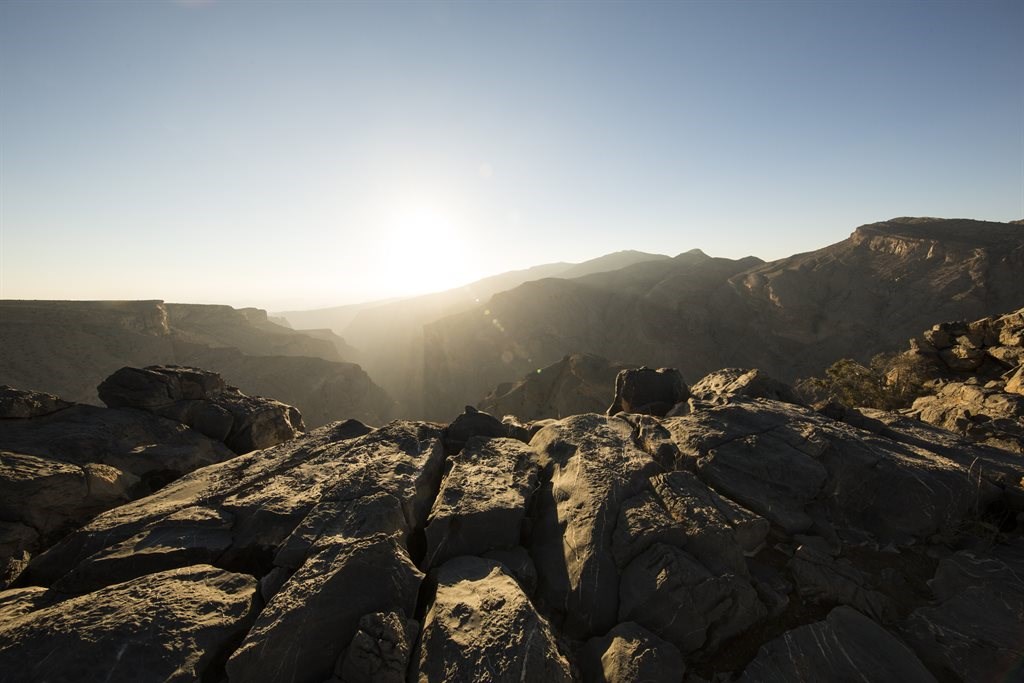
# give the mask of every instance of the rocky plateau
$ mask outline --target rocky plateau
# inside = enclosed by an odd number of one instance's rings
[[[271,446],[211,462],[139,498],[95,514],[81,510],[81,525],[49,541],[14,571],[12,586],[0,594],[0,681],[172,680],[329,682],[386,681],[918,681],[1021,680],[1024,660],[1024,463],[1017,452],[980,443],[906,415],[867,410],[817,411],[790,401],[784,385],[754,371],[726,370],[687,386],[678,370],[625,369],[617,377],[607,410],[533,421],[503,420],[470,408],[450,422],[395,421],[376,428],[351,420],[325,425]],[[170,424],[201,442],[206,408],[184,409],[179,401],[208,401],[217,384],[201,372],[153,368],[112,376],[113,395],[192,422],[192,428],[136,408],[92,409]],[[13,391],[3,429],[77,410],[54,397]],[[152,401],[159,386],[172,401]]]

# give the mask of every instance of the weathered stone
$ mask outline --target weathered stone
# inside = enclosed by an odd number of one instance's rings
[[[514,415],[525,422],[548,418],[561,418],[577,414],[605,412],[609,395],[613,392],[616,377],[619,371],[637,366],[611,362],[601,357],[585,353],[571,353],[551,365],[531,371],[516,383],[502,383],[487,395],[477,406],[481,409],[496,415]]]
[[[623,502],[619,510],[619,515],[612,537],[612,554],[620,571],[634,558],[655,542],[683,546],[687,539],[685,529],[670,515],[656,495],[649,491],[644,491]]]
[[[490,550],[515,547],[520,544],[523,521],[530,498],[537,487],[538,471],[535,454],[524,443],[512,439],[472,437],[458,454],[448,458],[450,469],[443,481],[425,530],[427,539],[426,566],[437,566],[458,555],[481,555]]]
[[[1020,365],[1016,370],[1007,380],[1004,388],[1004,392],[1024,395],[1024,365]]]
[[[526,429],[517,425],[503,422],[488,413],[482,412],[471,406],[466,406],[464,412],[458,416],[443,430],[443,440],[446,453],[451,454],[457,454],[472,437],[500,438],[510,438],[525,442],[529,440],[529,435]]]
[[[584,683],[678,683],[687,669],[677,648],[634,622],[625,622],[617,626],[604,636],[590,639],[581,651],[579,659]]]
[[[606,411],[606,415],[614,415],[619,412],[634,413],[642,413],[663,416],[677,404],[686,400],[690,395],[679,371],[673,368],[661,368],[656,370],[643,367],[638,369],[629,369],[620,371],[615,380],[615,397],[611,405]]]
[[[460,557],[450,561],[437,570],[437,592],[425,619],[417,654],[417,671],[409,678],[424,683],[450,681],[480,681],[489,683],[531,681],[569,682],[573,680],[568,662],[560,653],[548,623],[538,614],[517,583],[505,573],[501,564],[480,558]]]
[[[439,428],[422,424],[397,422],[355,439],[339,439],[330,425],[273,448],[235,458],[184,477],[147,498],[110,510],[34,558],[28,570],[34,581],[50,585],[91,556],[102,557],[104,552],[169,520],[183,537],[194,529],[200,542],[195,551],[205,552],[219,546],[221,533],[199,528],[207,524],[199,518],[189,523],[187,508],[207,508],[232,517],[230,546],[217,556],[216,563],[227,568],[244,567],[260,576],[270,570],[272,557],[283,547],[282,561],[290,567],[301,565],[303,552],[317,552],[325,528],[351,537],[394,528],[400,514],[403,530],[422,529],[440,482],[443,459]],[[186,553],[169,553],[163,558],[185,560]],[[398,501],[399,513],[388,502],[387,495]],[[314,513],[309,522],[303,523],[310,512]]]
[[[500,562],[505,568],[510,576],[516,579],[526,594],[532,596],[536,590],[537,582],[537,572],[533,561],[526,549],[520,546],[509,549],[502,549],[489,551],[483,554],[484,558]]]
[[[27,419],[47,415],[72,406],[73,404],[48,393],[19,389],[6,385],[0,385],[0,419]]]
[[[365,614],[359,621],[359,629],[343,656],[339,660],[334,674],[344,683],[404,683],[419,630],[419,623],[396,612]]]
[[[986,444],[1024,454],[1024,395],[999,388],[950,381],[934,394],[918,398],[906,415],[962,435],[973,441]]]
[[[849,605],[878,621],[890,623],[896,620],[896,608],[883,594],[870,588],[868,578],[849,563],[837,561],[825,552],[807,545],[800,545],[788,566],[797,584],[801,598],[816,603]]]
[[[731,574],[714,574],[687,552],[675,547],[659,543],[652,546],[630,563],[622,574],[620,594],[619,619],[623,621],[635,621],[671,643],[687,654],[701,649],[705,654],[712,652],[725,641],[739,634],[763,620],[768,613],[753,586],[744,578]]]
[[[31,556],[31,550],[35,548],[39,539],[39,534],[32,528],[19,522],[10,522],[0,521],[0,591],[11,584],[27,566]]]
[[[10,619],[0,620],[0,668],[6,681],[107,681],[116,680],[149,681],[199,681],[246,631],[256,613],[256,582],[251,576],[226,572],[209,566],[199,565],[149,575],[25,613]]]
[[[964,372],[968,372],[978,369],[984,361],[985,357],[985,352],[980,349],[967,347],[958,344],[946,349],[942,349],[939,353],[940,358],[950,370]]]
[[[41,537],[51,539],[68,531],[101,512],[131,499],[131,488],[139,481],[136,477],[108,466],[91,463],[82,466],[29,455],[0,451],[0,519],[20,522],[34,529]]]
[[[308,559],[276,594],[261,613],[239,648],[228,661],[227,669],[229,680],[252,682],[286,680],[319,683],[331,675],[336,662],[357,632],[362,615],[377,612],[395,612],[406,615],[414,614],[422,574],[413,566],[406,553],[393,538],[385,535],[376,535],[361,540],[339,539]]]
[[[722,493],[794,534],[815,528],[815,533],[829,535],[831,528],[864,540],[864,534],[883,544],[907,544],[928,539],[932,534],[954,528],[1001,498],[1009,471],[1022,473],[1020,466],[981,448],[971,452],[969,458],[953,455],[942,446],[933,451],[908,439],[902,441],[851,427],[788,403],[736,398],[731,403],[664,421],[686,458],[696,458],[699,476]]]
[[[223,444],[207,437],[179,423],[133,409],[106,409],[93,406],[76,404],[56,412],[29,419],[7,420],[0,431],[0,449],[78,465],[93,463],[108,465],[138,478],[142,481],[135,495],[146,495],[182,475],[204,466],[232,458],[235,454]]]
[[[988,555],[962,551],[940,562],[931,584],[937,603],[914,611],[906,621],[904,631],[907,641],[920,657],[936,671],[966,681],[997,680],[1019,680],[1024,674],[1024,641],[1022,634],[1024,615],[1024,545],[1018,537],[1013,544],[997,546]]]
[[[562,618],[564,631],[576,637],[587,637],[605,632],[617,623],[619,577],[612,549],[612,536],[621,503],[645,488],[648,478],[662,470],[651,457],[634,446],[631,438],[632,426],[625,420],[590,414],[567,418],[538,432],[530,444],[540,457],[543,484],[536,495],[536,517],[529,547],[538,571],[538,595]]]
[[[128,367],[122,368],[104,380],[98,387],[99,396],[107,406],[138,408],[188,425],[211,438],[223,441],[237,454],[273,446],[293,438],[305,429],[298,409],[272,399],[246,396],[236,388],[227,386],[219,374],[199,369],[177,366],[148,366],[142,369]]]
[[[771,377],[757,369],[725,368],[708,374],[689,388],[690,394],[695,398],[706,401],[725,400],[733,396],[744,396],[750,398],[764,398],[802,405],[801,401],[790,386]]]
[[[651,485],[685,537],[681,546],[696,557],[713,572],[727,572],[743,575],[747,574],[744,556],[756,553],[763,545],[770,528],[768,521],[719,494],[688,472],[673,472],[651,478]]]
[[[54,584],[55,589],[70,593],[81,593],[96,590],[104,586],[172,568],[200,564],[214,564],[232,544],[233,515],[220,510],[197,506],[180,510],[161,519],[130,538],[113,544],[84,559]]]
[[[879,625],[853,609],[844,606],[833,609],[825,620],[796,628],[763,645],[755,658],[745,669],[739,680],[745,683],[787,683],[791,681],[869,681],[883,683],[935,683],[935,678],[905,645]]]
[[[294,569],[300,567],[315,546],[323,539],[334,539],[338,537],[354,539],[379,533],[394,537],[405,546],[412,529],[403,513],[401,502],[394,496],[382,491],[351,500],[338,501],[328,500],[316,505],[281,545],[274,558],[274,564],[279,567]]]

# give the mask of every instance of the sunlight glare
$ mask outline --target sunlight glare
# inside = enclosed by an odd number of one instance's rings
[[[452,214],[427,205],[418,204],[403,208],[395,213],[386,231],[386,247],[385,256],[380,265],[387,270],[387,278],[398,293],[418,294],[442,290],[464,284],[473,278],[474,272],[469,259],[470,251],[466,242],[466,236],[452,218]]]

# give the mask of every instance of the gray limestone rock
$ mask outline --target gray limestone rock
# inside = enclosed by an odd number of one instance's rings
[[[359,628],[347,650],[339,660],[334,673],[343,683],[405,683],[412,652],[419,632],[419,623],[396,612],[377,612],[365,615],[359,620]]]
[[[743,683],[788,683],[792,681],[867,681],[882,683],[935,683],[935,678],[906,645],[873,621],[850,607],[834,608],[825,620],[795,628],[761,646],[756,657],[744,670],[739,680]]]
[[[663,470],[649,455],[635,447],[631,439],[632,426],[623,419],[589,414],[567,418],[539,431],[531,442],[543,467],[543,484],[537,494],[536,515],[529,548],[536,564],[538,575],[538,595],[564,619],[563,628],[572,636],[587,637],[606,632],[617,623],[619,575],[612,549],[612,539],[622,503],[645,488],[649,477]]]
[[[424,621],[416,658],[416,669],[409,679],[423,683],[457,681],[475,681],[490,683],[517,683],[524,681],[568,682],[573,680],[569,664],[558,649],[554,635],[545,619],[539,615],[516,581],[506,574],[501,564],[480,558],[460,557],[450,561],[437,570],[437,593]]]
[[[673,368],[661,368],[657,370],[645,367],[621,370],[615,379],[615,398],[605,414],[614,415],[619,412],[634,413],[642,413],[663,416],[677,404],[686,400],[690,395],[682,376],[678,370]]]
[[[234,387],[228,387],[219,374],[195,368],[162,365],[140,368],[124,367],[106,378],[97,389],[101,400],[108,406],[118,408],[138,408],[188,425],[211,438],[224,442],[237,454],[273,446],[293,438],[305,430],[301,415],[297,409],[272,399],[247,396]]]
[[[903,630],[907,642],[933,670],[967,681],[996,680],[1020,680],[1024,675],[1024,580],[1024,544],[1018,537],[1012,544],[995,546],[990,553],[958,552],[940,562],[931,585],[936,600],[935,604],[918,608],[906,620]]]
[[[5,682],[36,681],[188,681],[200,680],[246,631],[256,614],[256,582],[251,576],[227,572],[207,565],[196,565],[148,575],[47,606],[43,606],[0,621],[0,674]]]
[[[582,649],[579,657],[584,683],[679,683],[687,669],[682,656],[677,648],[634,622],[625,622],[617,626],[604,636],[590,639]]]
[[[250,682],[290,680],[300,683],[318,683],[331,676],[337,661],[359,630],[362,617],[369,613],[389,611],[411,616],[415,610],[420,583],[423,577],[394,538],[380,534],[357,540],[339,538],[308,559],[291,577],[264,608],[242,643],[227,662],[228,680]]]
[[[527,445],[513,439],[472,437],[457,455],[451,456],[448,461],[450,468],[432,508],[425,531],[427,544],[426,566],[437,566],[458,555],[481,555],[490,550],[512,548],[520,544],[522,525],[530,498],[538,485],[538,471],[535,454]]]
[[[754,587],[744,578],[733,574],[714,574],[688,553],[676,547],[657,543],[633,560],[622,574],[620,594],[619,619],[623,621],[635,621],[671,643],[686,655],[701,650],[706,653],[712,652],[724,642],[760,622],[767,616],[767,610],[760,600]]]

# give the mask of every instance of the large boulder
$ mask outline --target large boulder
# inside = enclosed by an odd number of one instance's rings
[[[907,646],[872,620],[849,607],[837,607],[822,621],[795,628],[763,645],[754,660],[746,667],[740,680],[744,683],[787,683],[791,681],[867,681],[882,683],[935,683],[936,679]]]
[[[686,655],[702,649],[708,654],[718,648],[722,643],[764,620],[768,612],[753,586],[744,577],[728,573],[712,573],[692,555],[674,546],[655,543],[631,562],[622,573],[619,609],[619,620],[635,621],[671,643]]]
[[[898,426],[880,427],[877,433],[861,430],[789,403],[735,397],[730,403],[664,421],[683,454],[694,463],[702,481],[791,534],[813,530],[823,536],[838,532],[852,540],[872,539],[880,543],[911,544],[952,529],[997,502],[1005,501],[1008,490],[1018,488],[1021,469],[994,449],[952,450],[940,444],[934,448],[910,435],[901,439]]]
[[[995,680],[1021,680],[1024,675],[1024,543],[1019,537],[1013,543],[995,547],[989,552],[960,551],[941,561],[930,584],[936,603],[920,607],[911,614],[904,625],[906,641],[933,670],[947,677],[970,681]]]
[[[614,415],[619,412],[648,414],[663,416],[677,404],[686,400],[690,394],[680,372],[673,368],[661,368],[657,370],[645,367],[630,369],[620,371],[615,380],[615,398],[605,414]]]
[[[459,454],[448,458],[449,469],[433,507],[425,530],[427,546],[426,561],[428,566],[438,565],[458,555],[482,555],[490,550],[510,549],[520,544],[522,527],[530,498],[537,487],[538,469],[533,451],[526,445],[513,439],[472,437]]]
[[[243,568],[261,578],[276,566],[290,572],[339,536],[351,540],[382,533],[403,544],[413,531],[423,528],[440,483],[443,458],[439,430],[431,425],[397,422],[360,437],[345,439],[346,425],[327,426],[273,448],[241,456],[183,477],[151,496],[104,513],[35,558],[27,570],[33,581],[50,586],[59,579],[63,590],[89,590],[106,576],[121,580],[160,568],[170,568],[203,556],[226,568]],[[155,549],[144,558],[129,549],[141,540]]]
[[[440,683],[448,681],[477,681],[491,683],[517,683],[523,681],[569,682],[573,680],[569,664],[559,651],[555,637],[546,620],[540,616],[515,580],[508,576],[500,563],[480,558],[460,557],[450,561],[437,570],[437,591],[424,622],[416,660],[416,669],[409,678],[422,683]]]
[[[100,399],[111,408],[138,408],[185,424],[210,437],[224,442],[237,454],[273,446],[290,439],[305,430],[300,412],[295,408],[272,399],[246,396],[236,388],[227,386],[219,374],[199,369],[176,366],[148,366],[144,368],[124,367],[106,378],[97,388]]]
[[[44,416],[72,406],[73,404],[48,393],[17,389],[7,385],[0,385],[0,419],[24,419]]]
[[[633,445],[630,437],[632,425],[620,418],[588,414],[564,419],[539,431],[530,442],[543,467],[542,484],[536,495],[536,514],[529,548],[537,566],[539,595],[550,608],[564,620],[562,627],[574,637],[587,637],[605,633],[617,623],[619,574],[611,545],[621,503],[645,488],[649,477],[661,472],[662,468],[649,455]]]
[[[443,429],[443,439],[446,452],[450,454],[457,454],[472,437],[499,438],[510,438],[528,442],[529,438],[527,430],[519,425],[504,422],[489,414],[478,410],[471,406],[466,406],[463,413],[458,416]]]
[[[217,666],[251,624],[257,610],[256,583],[252,576],[227,572],[204,564],[152,574],[35,609],[31,603],[19,609],[20,614],[6,613],[0,621],[0,674],[4,682],[62,681],[192,681],[218,676]]]
[[[272,598],[227,664],[228,680],[250,682],[289,680],[299,683],[318,683],[330,677],[338,660],[359,630],[362,616],[378,612],[394,612],[409,618],[414,614],[422,575],[410,561],[406,552],[391,536],[377,535],[357,540],[337,538],[324,543],[323,549],[309,558]]]
[[[235,456],[226,446],[178,423],[132,409],[107,409],[64,402],[50,395],[6,388],[0,397],[0,407],[5,413],[0,431],[0,588],[15,580],[27,563],[28,558],[102,512],[155,491],[168,482],[205,465],[221,462]]]
[[[579,659],[584,683],[679,683],[686,669],[682,656],[675,647],[634,622],[623,622],[603,636],[590,639],[581,650]]]
[[[763,398],[798,404],[803,403],[790,386],[771,377],[758,369],[734,368],[725,368],[708,374],[696,383],[689,387],[690,394],[695,398],[706,401],[725,400],[733,396],[744,396],[750,398]]]

